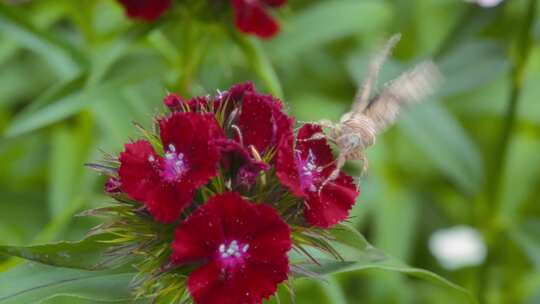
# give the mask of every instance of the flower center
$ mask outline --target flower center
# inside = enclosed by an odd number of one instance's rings
[[[171,144],[168,145],[168,150],[165,155],[161,170],[161,174],[164,180],[171,182],[180,180],[188,168],[184,155],[184,154],[176,152],[176,148]]]
[[[315,184],[321,182],[321,177],[322,167],[317,166],[315,156],[311,150],[309,150],[308,155],[306,159],[302,160],[300,153],[300,151],[296,151],[296,161],[298,168],[302,189],[313,192],[315,192],[318,190]]]
[[[244,264],[244,259],[249,249],[249,244],[243,244],[235,240],[231,240],[233,241],[226,243],[222,243],[218,248],[218,259],[221,264],[222,270],[227,272],[230,271],[234,271],[235,268]]]
[[[222,243],[219,247],[219,254],[222,259],[237,258],[242,258],[249,248],[249,244],[243,244],[243,245],[239,243],[235,240],[234,240],[229,243],[230,244]]]

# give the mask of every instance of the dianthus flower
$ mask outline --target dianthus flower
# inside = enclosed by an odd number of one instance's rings
[[[287,254],[293,246],[312,260],[312,255],[302,247],[316,248],[337,258],[338,254],[332,248],[330,234],[322,230],[345,220],[358,193],[351,177],[342,172],[334,179],[329,178],[335,167],[333,154],[325,139],[312,139],[323,131],[321,127],[309,124],[302,126],[295,137],[293,126],[295,121],[284,112],[281,100],[257,91],[251,81],[234,86],[213,96],[209,95],[184,98],[173,93],[167,95],[162,102],[171,111],[156,118],[157,132],[138,126],[145,138],[128,143],[118,157],[91,166],[109,175],[104,189],[117,204],[102,209],[108,215],[113,214],[113,220],[92,230],[120,236],[111,254],[113,258],[141,256],[136,265],[139,272],[135,290],[138,297],[151,297],[155,303],[177,303],[190,296],[196,304],[216,303],[231,304],[257,304],[272,296],[280,285],[303,266],[291,267]]]
[[[150,22],[154,21],[157,19],[171,7],[172,0],[118,0],[124,6],[126,13],[130,18],[135,19],[141,19]]]
[[[242,199],[238,193],[225,193],[211,198],[176,229],[174,241],[172,245],[173,252],[171,257],[173,264],[199,263],[199,267],[190,273],[187,283],[189,290],[196,303],[200,304],[213,303],[233,304],[238,303],[260,303],[275,292],[278,284],[287,279],[289,270],[288,253],[292,245],[289,227],[271,206],[263,204],[255,204]]]
[[[164,222],[171,222],[177,219],[182,211],[191,201],[195,190],[207,183],[210,178],[216,175],[220,152],[211,142],[224,136],[213,115],[196,113],[174,113],[172,116],[159,120],[160,134],[164,155],[158,154],[150,142],[142,140],[127,144],[124,151],[120,156],[119,176],[122,187],[131,198],[142,202],[147,206],[150,213],[158,220]]]
[[[331,148],[324,139],[312,139],[313,135],[322,133],[322,127],[308,124],[302,127],[298,133],[298,139],[294,147],[292,137],[283,142],[279,149],[276,167],[278,179],[295,195],[305,199],[304,215],[307,221],[312,225],[325,228],[330,227],[346,219],[359,193],[358,192],[352,178],[343,172],[334,180],[327,180],[335,168],[334,159]]]
[[[267,10],[271,7],[278,7],[285,4],[287,0],[231,0],[235,14],[235,22],[238,29],[243,32],[256,35],[262,38],[270,38],[279,32],[280,27],[278,23]]]

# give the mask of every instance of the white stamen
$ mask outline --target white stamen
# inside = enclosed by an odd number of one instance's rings
[[[175,146],[173,144],[169,144],[168,147],[169,152],[174,152],[172,153],[176,152]]]
[[[149,155],[151,156],[148,156],[148,161],[150,162],[154,162],[155,160],[154,156],[153,155]]]
[[[244,253],[246,253],[249,248],[248,244],[243,245],[241,249],[238,243],[236,240],[231,241],[227,247],[225,244],[221,244],[218,249],[221,257],[223,258],[227,258],[232,257],[241,258]]]

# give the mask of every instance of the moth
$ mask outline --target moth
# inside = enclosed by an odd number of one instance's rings
[[[339,149],[339,154],[335,162],[336,168],[322,184],[320,190],[329,182],[337,178],[341,169],[347,161],[361,160],[363,164],[363,172],[367,171],[368,165],[365,150],[374,144],[378,135],[385,130],[395,122],[401,109],[420,102],[433,93],[442,82],[443,76],[433,61],[429,60],[424,61],[383,86],[379,92],[374,93],[378,76],[383,64],[390,55],[392,50],[402,37],[399,33],[390,38],[381,51],[373,56],[368,67],[366,76],[355,97],[350,110],[341,117],[337,123],[327,120],[322,120],[315,123],[327,129],[328,133],[317,133],[307,140],[315,140],[325,138],[334,144]]]

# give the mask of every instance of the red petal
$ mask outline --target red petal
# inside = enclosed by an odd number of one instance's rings
[[[255,210],[235,192],[230,192],[221,195],[215,196],[209,199],[204,207],[208,213],[214,214],[220,218],[222,223],[222,228],[226,236],[230,236],[240,240],[244,240],[253,233],[257,226],[257,222],[253,220],[258,217]]]
[[[267,264],[249,263],[245,268],[243,276],[239,277],[235,284],[242,286],[244,300],[237,303],[261,303],[263,299],[267,299],[277,291],[278,284],[286,280],[288,276],[288,258],[282,258],[280,263]]]
[[[325,167],[328,174],[336,167],[332,165],[327,166],[334,161],[334,158],[331,147],[330,147],[325,139],[312,140],[308,140],[314,135],[318,133],[322,133],[323,131],[321,127],[316,125],[306,124],[300,128],[298,132],[298,138],[296,148],[298,150],[301,152],[302,159],[305,159],[307,157],[310,150],[316,155],[315,162],[317,166]]]
[[[207,264],[192,272],[188,280],[188,285],[190,292],[196,303],[260,303],[275,292],[278,284],[287,279],[289,267],[287,254],[292,245],[289,227],[279,216],[273,208],[267,205],[255,205],[241,198],[238,193],[227,193],[211,197],[206,204],[202,206],[178,228],[173,248],[173,259],[183,259],[188,260],[202,258],[210,259]],[[222,257],[218,253],[219,246],[228,240],[235,240],[242,244],[249,245],[242,262],[234,266],[222,264]],[[211,229],[207,226],[210,221],[214,227],[219,220],[221,224],[221,229]]]
[[[176,229],[174,241],[172,245],[173,254],[171,258],[174,263],[180,263],[193,262],[210,259],[215,252],[215,249],[223,242],[224,238],[220,218],[207,212],[202,208],[200,208],[189,217],[189,220],[184,222]]]
[[[217,262],[211,262],[211,263],[204,265],[190,273],[187,283],[189,291],[196,304],[209,304],[220,303],[229,304],[240,303],[238,302],[234,302],[235,299],[230,295],[230,289],[228,294],[223,282],[220,280],[221,274],[221,268]]]
[[[359,194],[351,177],[342,172],[341,172],[338,178],[334,181],[328,183],[321,192],[320,198],[316,192],[309,195],[306,201],[306,205],[304,209],[304,213],[307,221],[314,226],[325,228],[331,227],[348,218],[349,213],[355,202],[356,198]]]
[[[175,221],[180,216],[182,211],[191,203],[193,196],[193,186],[188,183],[171,184],[161,181],[161,183],[149,192],[148,196],[145,203],[150,213],[159,221],[165,223],[170,223]]]
[[[254,92],[245,94],[238,123],[242,135],[243,145],[247,147],[253,145],[261,155],[265,153],[270,149],[279,144],[282,138],[292,133],[292,127],[293,123],[292,119],[281,110],[281,103],[269,95],[264,95]]]
[[[294,152],[293,142],[294,138],[291,134],[290,136],[282,141],[278,148],[277,154],[276,169],[276,174],[281,183],[287,187],[288,187],[291,192],[297,196],[304,197],[304,192],[301,186],[301,183],[297,165],[295,161]]]
[[[155,20],[161,16],[170,6],[172,2],[171,0],[118,0],[124,7],[128,16],[134,19],[140,19],[145,20],[150,22]]]
[[[251,34],[254,34],[262,38],[269,38],[275,35],[279,30],[279,25],[265,9],[264,5],[260,1],[244,0],[232,0],[235,12],[236,25],[240,31]]]
[[[266,4],[270,6],[277,7],[284,5],[287,1],[288,0],[263,0]]]
[[[134,200],[145,201],[152,190],[159,185],[160,181],[159,176],[149,160],[149,158],[153,158],[157,160],[159,157],[155,152],[153,148],[149,142],[142,140],[141,140],[125,145],[125,150],[121,153],[119,158],[120,162],[119,175],[123,190]]]
[[[263,96],[255,93],[249,93],[244,98],[238,123],[242,133],[242,138],[244,146],[248,146],[253,145],[261,155],[263,154],[271,144],[274,126],[271,107],[267,102],[263,100]]]
[[[182,105],[184,102],[183,98],[173,93],[169,93],[164,99],[164,104],[172,111],[179,111],[182,109]]]
[[[160,135],[165,149],[168,149],[169,145],[173,145],[176,151],[184,155],[188,168],[183,179],[188,179],[195,189],[207,183],[210,178],[216,175],[217,171],[217,166],[220,156],[219,150],[212,142],[215,140],[224,137],[223,132],[212,114],[188,113],[177,113],[172,114],[169,118],[163,119],[159,121],[160,127]]]
[[[273,208],[267,205],[257,205],[256,207],[259,214],[258,217],[259,218],[257,230],[252,238],[250,250],[250,259],[260,263],[281,264],[286,253],[291,249],[292,243],[290,237],[291,233],[290,229],[279,216]]]
[[[234,104],[239,101],[241,101],[246,93],[251,92],[255,92],[255,88],[253,83],[249,81],[247,82],[246,82],[234,85],[228,90],[220,94],[217,99],[221,101],[225,101],[226,100]]]

